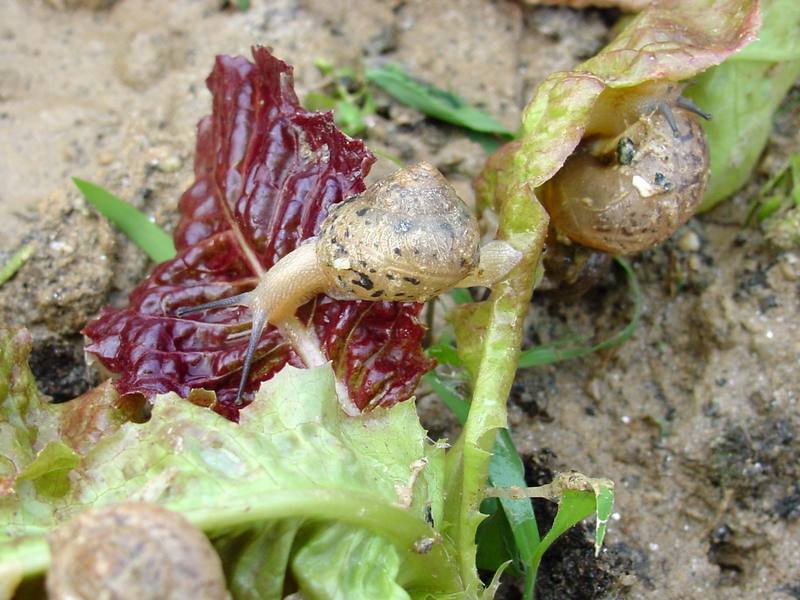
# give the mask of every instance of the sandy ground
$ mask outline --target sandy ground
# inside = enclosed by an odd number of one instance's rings
[[[101,184],[137,206],[167,229],[176,222],[175,201],[191,180],[195,122],[210,109],[204,80],[217,53],[246,53],[253,43],[270,44],[277,55],[294,65],[300,96],[321,84],[313,60],[324,57],[341,66],[399,62],[413,74],[454,90],[513,128],[535,84],[551,71],[568,67],[596,52],[605,43],[613,13],[524,8],[513,1],[254,0],[248,12],[221,7],[218,0],[149,1],[121,0],[102,10],[98,0],[3,0],[0,17],[0,259],[26,240],[34,244],[36,254],[0,292],[0,319],[32,328],[37,340],[32,362],[45,392],[63,400],[78,394],[100,376],[84,366],[78,330],[105,302],[119,302],[150,266],[140,252],[88,208],[73,189],[68,177],[79,176]],[[772,250],[759,233],[741,226],[755,182],[724,207],[690,223],[667,244],[636,259],[635,268],[644,286],[644,312],[640,328],[622,348],[577,361],[520,372],[512,394],[511,424],[533,484],[566,467],[617,481],[618,505],[600,559],[592,558],[589,527],[575,530],[546,558],[539,589],[539,598],[799,598],[800,516],[800,416],[797,366],[800,355],[800,254]],[[431,124],[417,112],[378,97],[384,109],[370,121],[367,143],[408,161],[427,159],[443,170],[466,198],[484,157],[482,149],[452,129]],[[577,332],[602,338],[624,325],[631,307],[622,275],[614,272],[579,303],[542,298],[533,304],[528,336],[532,345]],[[761,170],[772,171],[797,147],[800,112],[796,101],[784,109]],[[420,403],[432,429],[452,432],[452,422],[428,399]],[[393,168],[378,162],[376,178]],[[510,584],[505,597],[518,597]]]

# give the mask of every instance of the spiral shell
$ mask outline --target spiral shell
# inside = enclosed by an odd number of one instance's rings
[[[444,177],[432,165],[421,163],[401,170],[371,187],[362,195],[336,206],[322,224],[317,245],[317,259],[333,291],[326,292],[335,297],[401,301],[408,300],[422,302],[451,288],[474,270],[478,263],[480,234],[477,221]]]
[[[202,598],[208,600],[224,600],[229,598],[219,557],[206,537],[181,516],[155,505],[142,502],[129,502],[86,511],[57,529],[49,538],[52,561],[46,581],[48,595],[51,600],[184,600],[190,598]]]
[[[672,109],[679,135],[675,134],[667,118],[659,111],[650,109],[613,139],[592,139],[584,141],[556,175],[540,189],[540,197],[557,229],[575,242],[610,254],[628,254],[643,250],[664,240],[693,215],[702,198],[708,178],[708,153],[702,128],[692,113],[673,104]]]

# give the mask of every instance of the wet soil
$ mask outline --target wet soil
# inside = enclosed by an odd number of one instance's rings
[[[32,362],[43,391],[61,401],[78,394],[101,378],[83,362],[80,328],[104,303],[119,303],[150,266],[145,256],[86,206],[69,182],[70,175],[95,181],[131,202],[167,229],[177,221],[176,199],[191,181],[195,122],[210,109],[204,80],[217,53],[246,53],[255,42],[272,46],[278,56],[294,65],[299,96],[323,84],[313,60],[323,57],[338,65],[361,66],[395,61],[417,76],[453,90],[513,129],[535,85],[553,70],[568,68],[602,48],[617,12],[526,7],[513,1],[254,0],[246,13],[216,0],[48,0],[7,0],[0,13],[0,260],[24,242],[34,245],[34,255],[0,291],[0,321],[32,329],[36,341]],[[795,598],[800,596],[797,563],[800,552],[800,378],[796,372],[800,350],[800,253],[773,249],[758,231],[741,226],[758,183],[799,149],[800,112],[797,91],[777,119],[773,140],[752,183],[727,204],[689,223],[670,242],[633,260],[645,299],[641,324],[622,347],[582,359],[520,372],[511,395],[510,422],[532,486],[547,481],[554,472],[570,468],[617,482],[617,505],[601,556],[593,558],[591,522],[571,531],[545,557],[538,598]],[[425,159],[440,167],[469,202],[472,182],[485,157],[481,147],[453,128],[436,124],[378,93],[379,112],[369,120],[367,144],[408,162]],[[576,302],[537,297],[528,323],[527,344],[545,343],[575,332],[602,340],[625,325],[632,307],[623,275],[613,270],[588,294]],[[422,398],[419,406],[432,432],[453,434],[455,424],[432,398]],[[543,503],[536,506],[544,528],[553,508]],[[395,167],[380,160],[371,177],[383,176]],[[520,597],[513,581],[507,582],[506,598]]]

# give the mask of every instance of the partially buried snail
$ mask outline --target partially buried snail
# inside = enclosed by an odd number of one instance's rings
[[[369,188],[365,193],[334,206],[320,228],[318,236],[311,238],[281,259],[263,276],[255,289],[243,294],[195,306],[177,309],[178,317],[195,311],[233,305],[247,305],[252,311],[252,327],[236,399],[240,405],[259,339],[267,323],[278,323],[292,316],[297,308],[321,293],[343,300],[423,302],[454,287],[491,286],[509,272],[521,259],[521,254],[505,241],[492,241],[481,246],[478,222],[446,179],[431,164],[419,163],[397,172]]]
[[[83,512],[54,531],[48,538],[52,561],[45,580],[49,600],[182,600],[193,598],[212,600],[230,600],[220,559],[207,537],[180,515],[153,504],[142,502],[125,502]]]
[[[711,117],[680,95],[680,87],[674,83],[653,82],[630,89],[608,89],[598,100],[580,146],[554,177],[541,187],[538,193],[556,228],[574,242],[610,254],[628,254],[641,251],[664,240],[693,215],[702,198],[708,178],[708,154],[704,134],[696,116]]]

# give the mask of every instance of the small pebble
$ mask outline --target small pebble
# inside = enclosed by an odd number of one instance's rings
[[[677,244],[679,249],[685,252],[696,252],[700,250],[701,246],[701,241],[699,236],[692,230],[688,230],[678,239]]]
[[[172,173],[177,171],[181,168],[182,164],[182,160],[178,156],[174,155],[170,155],[163,159],[158,161],[156,166],[159,171],[163,173]]]
[[[800,277],[800,258],[793,254],[786,254],[780,262],[779,265],[780,271],[786,281],[797,281]]]

